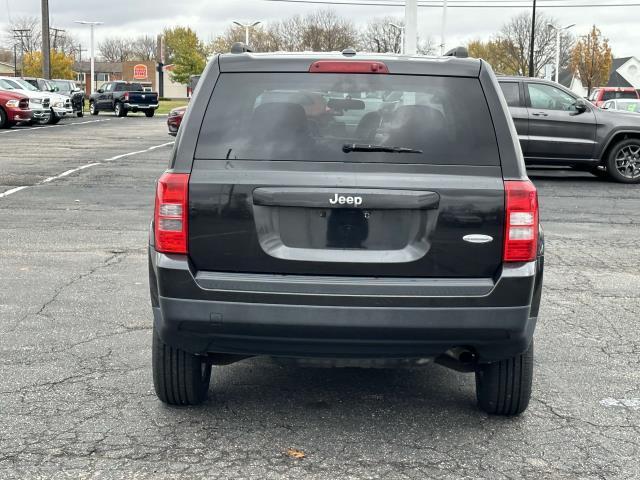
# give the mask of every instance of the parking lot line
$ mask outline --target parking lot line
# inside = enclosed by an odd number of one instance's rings
[[[21,186],[13,188],[4,192],[0,193],[0,199],[10,195],[34,186],[45,184],[70,175],[79,171],[109,162],[115,161],[124,158],[144,153],[150,152],[157,149],[172,145],[174,141],[164,143],[147,148],[147,149],[130,152],[110,157],[101,161],[83,165],[63,172],[30,185]]]
[[[54,128],[70,126],[75,125],[83,125],[104,122],[113,120],[113,118],[108,118],[106,119],[94,120],[79,122],[70,123],[53,125],[39,126],[35,126],[27,128],[13,129],[0,132],[0,135],[4,135],[13,133],[29,131],[34,130],[40,130],[50,128]]]

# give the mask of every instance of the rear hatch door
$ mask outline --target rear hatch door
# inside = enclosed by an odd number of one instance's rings
[[[484,96],[477,78],[408,75],[283,73],[223,73],[218,81],[202,125],[191,175],[189,195],[189,253],[196,270],[213,271],[321,275],[423,277],[492,277],[501,266],[504,213],[503,183],[495,136]]]

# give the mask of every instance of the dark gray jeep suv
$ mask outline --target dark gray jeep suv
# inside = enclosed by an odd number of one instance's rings
[[[156,393],[164,403],[193,406],[206,398],[212,367],[256,356],[304,359],[306,363],[418,365],[430,360],[463,371],[476,372],[478,405],[491,414],[512,415],[524,412],[530,399],[533,367],[533,335],[539,308],[543,267],[543,239],[538,220],[537,191],[527,177],[515,129],[499,85],[487,63],[472,59],[345,54],[228,54],[215,57],[206,68],[177,137],[169,168],[158,181],[149,252],[151,299],[154,314],[153,374]]]
[[[605,171],[612,180],[624,183],[640,183],[640,116],[626,113],[603,110],[586,101],[567,89],[555,83],[536,78],[514,77],[500,77],[499,82],[512,114],[527,165],[551,165],[568,166],[599,175]]]

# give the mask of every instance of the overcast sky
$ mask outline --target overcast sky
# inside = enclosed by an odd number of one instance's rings
[[[51,26],[64,29],[74,34],[87,48],[89,44],[88,27],[80,28],[72,22],[81,19],[106,22],[96,31],[96,43],[102,37],[112,35],[134,36],[141,34],[157,34],[167,26],[188,25],[195,29],[204,40],[209,40],[222,32],[233,20],[269,22],[298,13],[302,14],[318,9],[319,5],[297,5],[289,3],[275,3],[262,0],[91,0],[49,0],[51,13]],[[573,23],[578,24],[573,29],[574,34],[585,34],[593,23],[597,24],[609,39],[616,57],[634,55],[640,57],[640,6],[623,7],[538,8],[556,18],[563,25]],[[494,33],[513,16],[525,10],[514,8],[449,8],[446,43],[449,48],[477,38],[485,39]],[[377,16],[393,15],[402,16],[405,7],[364,6],[333,6],[336,12],[360,25]],[[3,31],[10,18],[28,15],[40,16],[40,0],[0,0],[0,27]],[[435,44],[439,44],[442,9],[438,7],[419,8],[418,28],[420,37],[431,37]],[[614,3],[631,2],[640,3],[636,0],[563,0],[564,3]]]

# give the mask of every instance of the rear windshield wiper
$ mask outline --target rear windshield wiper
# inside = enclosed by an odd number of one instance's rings
[[[342,148],[344,153],[355,152],[378,152],[401,153],[415,153],[420,154],[424,152],[418,149],[414,149],[405,147],[389,146],[382,145],[362,144],[344,144]]]

